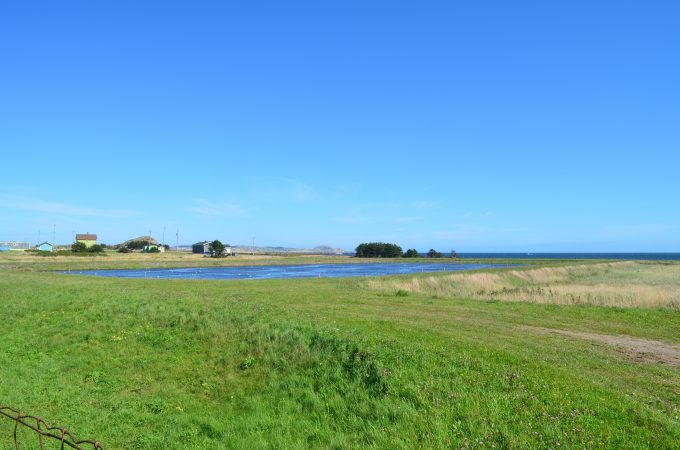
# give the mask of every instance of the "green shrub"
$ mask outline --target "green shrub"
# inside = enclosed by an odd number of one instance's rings
[[[85,243],[81,242],[76,242],[72,244],[71,248],[72,252],[77,253],[87,252],[89,250],[88,249]]]
[[[255,363],[255,359],[254,358],[249,356],[240,362],[239,367],[241,370],[245,370],[251,367]]]

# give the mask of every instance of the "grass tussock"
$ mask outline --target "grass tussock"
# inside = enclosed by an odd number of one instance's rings
[[[445,275],[419,276],[408,278],[368,281],[372,289],[405,293],[415,293],[438,297],[479,299],[484,300],[524,301],[536,303],[565,305],[572,304],[623,307],[668,308],[680,309],[680,264],[658,264],[626,261],[621,262],[528,269],[518,269],[501,272],[458,273]]]

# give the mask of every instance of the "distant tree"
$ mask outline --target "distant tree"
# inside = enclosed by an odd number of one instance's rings
[[[430,249],[427,254],[427,257],[430,258],[440,258],[443,256],[442,253],[439,252],[433,249]]]
[[[102,253],[104,252],[104,248],[100,245],[99,244],[95,244],[86,249],[88,252],[93,253]]]
[[[144,251],[147,253],[160,253],[160,251],[157,246],[150,246]]]
[[[371,243],[361,243],[355,250],[356,257],[379,258],[383,257],[386,258],[397,258],[402,256],[403,254],[402,248],[395,244],[376,242]]]
[[[419,254],[417,250],[415,249],[409,249],[405,252],[404,257],[407,258],[414,258],[419,257]]]
[[[130,253],[133,251],[126,247],[121,247],[116,251],[119,253]]]
[[[450,253],[450,257],[456,259],[460,258],[456,251],[452,249]]]
[[[385,245],[382,252],[381,257],[390,258],[398,258],[403,256],[403,251],[401,247],[397,245],[393,244],[385,244]]]
[[[225,245],[223,244],[218,240],[213,240],[209,245],[210,256],[213,257],[221,257],[225,256]]]
[[[87,246],[85,243],[81,242],[76,242],[72,244],[71,248],[72,252],[76,253],[85,252],[87,251]]]

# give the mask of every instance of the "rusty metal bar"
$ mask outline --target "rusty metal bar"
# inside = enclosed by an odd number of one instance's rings
[[[37,434],[40,450],[44,449],[43,437],[55,439],[61,442],[61,448],[62,450],[67,446],[76,450],[103,450],[104,448],[99,441],[87,440],[78,440],[65,428],[51,426],[40,417],[28,415],[16,409],[6,406],[0,406],[0,415],[9,418],[15,422],[13,433],[13,437],[15,449],[19,450],[18,430],[20,425],[33,431]],[[60,434],[53,434],[57,432]]]

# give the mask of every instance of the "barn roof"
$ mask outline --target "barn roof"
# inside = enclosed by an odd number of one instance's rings
[[[97,235],[95,234],[76,234],[76,240],[95,240],[97,239]]]

